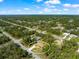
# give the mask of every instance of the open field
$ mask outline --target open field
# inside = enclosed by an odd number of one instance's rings
[[[72,16],[59,16],[45,15],[41,15],[37,16],[33,15],[34,16],[0,16],[0,59],[79,59],[79,17],[78,15]]]

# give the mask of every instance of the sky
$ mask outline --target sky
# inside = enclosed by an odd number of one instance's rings
[[[26,15],[31,14],[59,14],[72,15],[79,15],[79,0],[0,0],[0,15],[15,15],[20,14],[18,15],[23,14],[25,15],[28,14]]]

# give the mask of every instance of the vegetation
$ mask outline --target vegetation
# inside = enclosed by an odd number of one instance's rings
[[[47,59],[79,59],[79,52],[76,51],[79,49],[79,16],[77,15],[70,16],[62,15],[61,16],[55,15],[57,16],[53,15],[54,16],[50,15],[41,15],[37,16],[33,15],[27,16],[23,16],[17,15],[19,16],[0,16],[0,59],[34,59],[31,57],[33,57],[32,55],[28,53],[28,51],[23,50],[18,44],[14,43],[13,42],[9,37],[5,36],[1,30],[2,30],[8,33],[13,37],[17,39],[15,40],[20,40],[20,43],[24,45],[27,48],[29,48],[33,46],[34,45],[36,45],[37,48],[39,44],[39,48],[40,49],[35,49],[39,51],[38,53],[40,53],[40,51],[41,47],[40,46],[43,46],[42,48],[42,52],[46,52],[42,55],[39,56],[46,56]],[[63,38],[63,34],[65,33],[69,35],[64,39]],[[42,42],[44,42],[48,44],[48,45],[43,44]],[[59,43],[61,46],[61,47],[58,45]],[[66,36],[65,34],[64,37]],[[6,43],[11,43],[9,44]],[[42,59],[44,59],[43,57]]]
[[[15,44],[14,43],[10,43],[10,44],[2,48],[0,48],[0,59],[31,59],[33,57],[27,53],[29,52],[23,50]]]

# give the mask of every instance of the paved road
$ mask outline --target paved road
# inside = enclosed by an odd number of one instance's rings
[[[21,44],[20,40],[13,37],[8,33],[3,31],[2,33],[6,36],[10,38],[13,42],[19,45],[20,45],[20,46],[23,50],[27,50],[27,52],[32,54],[32,56],[36,59],[42,59],[40,57],[33,52],[31,51],[33,47],[31,48],[27,48],[22,44]]]
[[[47,35],[48,34],[47,31],[43,31],[31,28],[30,28],[26,26],[24,26],[17,24],[7,21],[0,19],[0,21],[4,21],[3,22],[11,24],[17,26],[23,27],[29,30],[34,30],[38,33],[42,33]],[[56,39],[57,39],[61,40],[62,38],[62,37],[52,34],[50,35],[55,38]]]

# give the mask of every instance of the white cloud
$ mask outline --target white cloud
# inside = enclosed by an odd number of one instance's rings
[[[67,7],[71,7],[71,4],[65,4],[62,6]]]
[[[55,6],[54,6],[50,6],[48,7],[55,8]]]
[[[60,4],[61,3],[60,0],[48,0],[50,1],[45,1],[45,4]]]
[[[44,1],[42,0],[35,0],[38,2]]]
[[[79,13],[79,10],[76,11]]]
[[[42,8],[40,6],[36,6],[36,8]]]
[[[44,8],[43,11],[45,12],[49,12],[51,10],[48,8]]]
[[[44,11],[47,12],[48,10],[48,8],[45,8]]]
[[[0,2],[3,2],[5,0],[0,0]]]
[[[31,10],[28,8],[24,8],[24,10]]]
[[[39,11],[38,14],[43,14],[43,12],[41,11]]]
[[[59,11],[63,11],[59,9],[52,9],[52,11],[58,12]]]
[[[5,11],[0,11],[0,14],[5,14],[7,12]]]
[[[79,4],[73,4],[75,5],[71,5],[74,7],[79,7]]]
[[[62,9],[65,11],[69,11],[70,10],[66,8]]]
[[[74,8],[78,8],[79,6],[79,4],[63,4],[64,7],[68,7],[71,8],[69,7]]]
[[[21,12],[21,10],[19,9],[16,10],[17,12]]]

